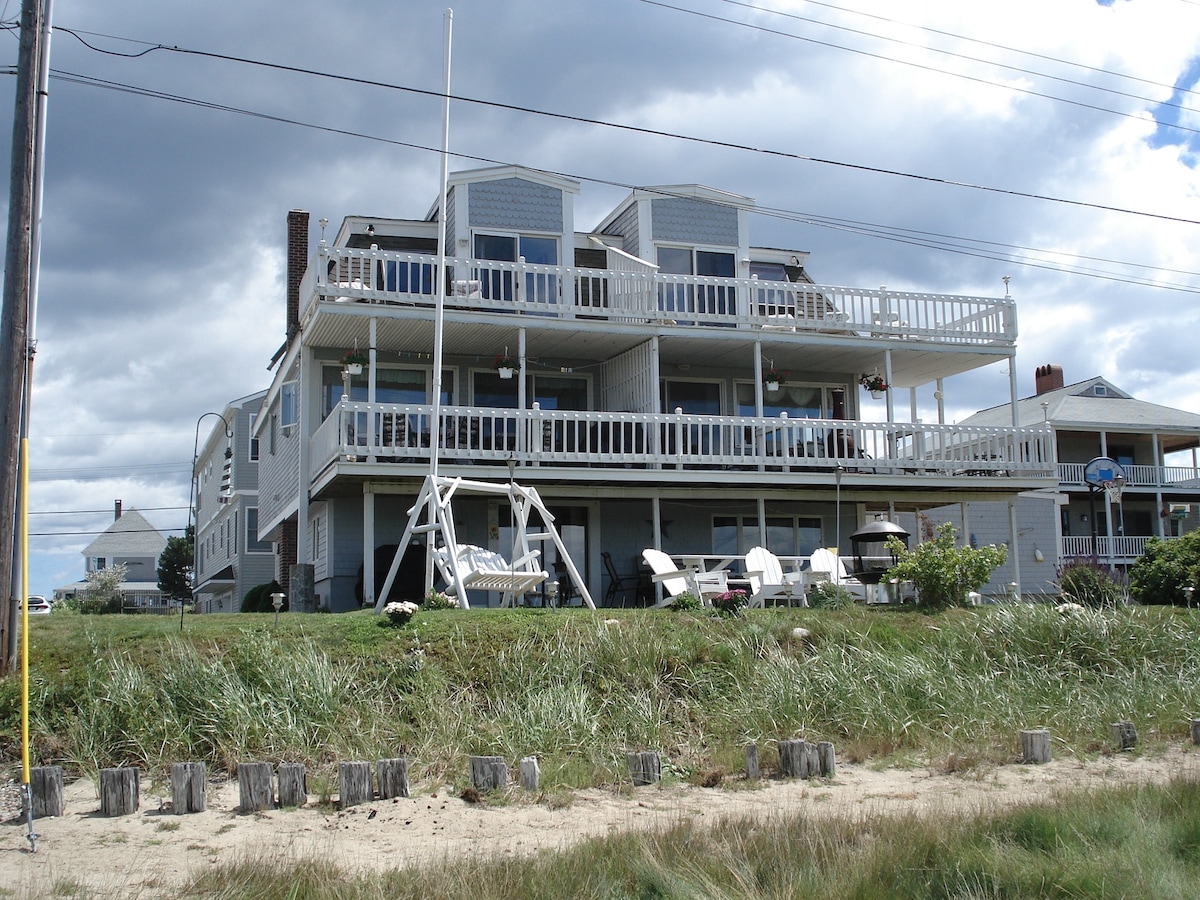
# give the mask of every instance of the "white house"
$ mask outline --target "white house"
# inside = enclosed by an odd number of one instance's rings
[[[166,537],[135,509],[124,510],[119,499],[114,506],[114,522],[82,551],[85,558],[85,572],[91,572],[122,565],[126,566],[126,576],[120,587],[124,609],[131,612],[142,611],[160,611],[167,608],[167,601],[158,587],[157,567],[159,558],[166,545]],[[89,585],[85,580],[53,589],[55,602],[84,593]]]
[[[806,251],[755,246],[751,239],[752,199],[693,184],[635,190],[591,231],[576,231],[574,201],[581,185],[567,178],[511,166],[455,173],[449,181],[444,217],[437,201],[423,219],[352,216],[311,236],[308,213],[289,213],[286,332],[254,430],[259,446],[258,535],[279,545],[278,572],[285,587],[294,562],[311,576],[318,606],[338,611],[373,602],[436,449],[440,475],[528,483],[541,494],[593,598],[604,598],[608,582],[601,553],[609,553],[621,572],[635,572],[643,547],[739,568],[746,549],[762,543],[782,557],[802,558],[821,546],[848,546],[848,535],[873,516],[914,517],[919,510],[988,499],[1004,503],[1053,481],[1056,472],[1051,428],[1044,421],[954,425],[914,421],[918,390],[941,399],[948,376],[1014,357],[1017,333],[1013,299],[818,285],[810,275]],[[459,539],[504,554],[512,547],[511,513],[504,498],[461,496],[452,509]],[[436,292],[446,288],[438,417],[433,417]],[[342,362],[355,349],[367,358],[361,373]],[[438,270],[438,231],[445,220],[445,267]],[[472,605],[499,601],[495,593],[472,597]],[[561,561],[547,544],[546,569]],[[863,382],[886,385],[873,396]]]

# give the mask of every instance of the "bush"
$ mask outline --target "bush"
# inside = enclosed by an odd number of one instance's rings
[[[1182,604],[1187,602],[1184,587],[1200,588],[1200,531],[1192,531],[1178,538],[1167,541],[1154,537],[1147,542],[1145,550],[1129,571],[1130,591],[1134,599],[1145,604]]]
[[[386,604],[384,608],[384,618],[380,620],[381,624],[393,627],[400,627],[409,623],[414,617],[419,609],[418,605],[409,601],[394,601]]]
[[[711,606],[722,615],[729,617],[738,616],[748,605],[748,600],[746,592],[742,590],[729,590],[713,597]]]
[[[854,595],[846,588],[832,582],[815,582],[809,589],[807,596],[808,605],[813,608],[832,609],[842,609],[854,604]]]
[[[938,609],[965,605],[969,591],[975,591],[987,583],[995,569],[1004,563],[1007,557],[1007,548],[995,545],[975,548],[968,545],[958,546],[955,539],[956,531],[951,523],[943,522],[937,529],[935,539],[920,544],[911,551],[896,537],[889,538],[887,545],[898,561],[885,575],[885,580],[895,579],[912,582],[916,588],[919,604],[924,607]]]
[[[459,604],[457,599],[444,593],[432,590],[423,597],[423,599],[420,605],[422,609],[431,610],[458,609]]]
[[[668,604],[667,608],[676,611],[683,611],[698,610],[702,608],[702,603],[700,599],[693,594],[685,591],[675,596],[672,601]]]
[[[283,588],[274,579],[272,582],[258,585],[252,588],[245,594],[240,612],[249,613],[273,612],[274,610],[271,594],[278,592],[283,593]],[[286,595],[280,611],[287,611],[289,604]]]
[[[1121,579],[1107,567],[1091,559],[1079,558],[1060,566],[1057,573],[1060,589],[1065,599],[1069,599],[1084,606],[1099,608],[1114,606],[1125,598],[1125,589]]]

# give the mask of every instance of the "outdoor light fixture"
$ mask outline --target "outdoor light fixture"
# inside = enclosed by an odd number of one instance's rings
[[[279,615],[285,596],[284,592],[273,592],[271,595],[272,603],[275,613],[275,619],[274,623],[276,628],[278,627]]]

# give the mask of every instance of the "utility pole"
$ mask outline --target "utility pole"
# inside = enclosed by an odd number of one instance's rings
[[[29,359],[28,330],[30,302],[31,240],[34,182],[38,67],[41,33],[42,0],[23,0],[22,6],[12,142],[8,228],[3,287],[3,307],[0,316],[0,675],[7,674],[15,653],[18,603],[13,590],[17,554],[16,503],[19,462],[19,451]]]

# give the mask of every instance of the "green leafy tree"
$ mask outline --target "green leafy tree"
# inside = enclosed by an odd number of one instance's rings
[[[937,609],[966,604],[968,592],[977,590],[988,582],[993,571],[1005,562],[1008,548],[995,545],[975,548],[968,545],[958,546],[954,526],[946,521],[937,527],[933,540],[923,542],[911,551],[896,537],[889,538],[887,545],[898,561],[884,576],[885,580],[896,579],[914,583],[921,606]]]
[[[104,568],[90,571],[85,574],[86,587],[84,600],[80,603],[80,611],[86,613],[120,613],[122,608],[122,594],[119,586],[126,580],[127,568],[123,563]]]
[[[1192,531],[1178,538],[1167,541],[1154,537],[1148,540],[1143,554],[1132,566],[1129,573],[1130,592],[1134,599],[1141,603],[1180,604],[1187,602],[1184,587],[1200,588],[1200,531]]]
[[[157,573],[159,589],[172,600],[185,601],[191,599],[192,592],[191,587],[193,568],[193,553],[192,530],[190,526],[183,537],[173,536],[168,537],[166,545],[158,560]]]

